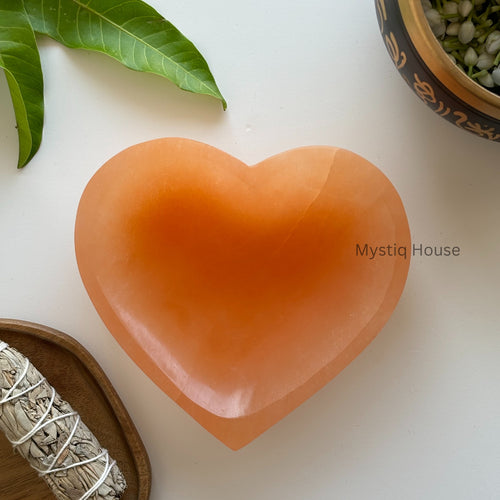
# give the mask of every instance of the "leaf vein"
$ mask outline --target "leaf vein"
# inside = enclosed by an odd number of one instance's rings
[[[118,30],[122,30],[126,34],[132,38],[133,38],[135,42],[134,46],[139,42],[143,43],[153,52],[159,53],[161,57],[169,60],[171,64],[175,66],[176,70],[182,73],[187,73],[188,75],[196,80],[199,80],[193,73],[188,70],[184,68],[176,61],[174,59],[163,52],[158,50],[157,48],[145,42],[138,37],[133,33],[125,29],[121,26],[110,19],[105,17],[98,11],[90,7],[90,1],[86,4],[79,0],[72,0],[75,4],[80,5],[99,18],[106,21]],[[201,86],[206,87],[211,93],[214,90],[204,82],[200,82]],[[134,63],[135,61],[135,53],[134,55]]]

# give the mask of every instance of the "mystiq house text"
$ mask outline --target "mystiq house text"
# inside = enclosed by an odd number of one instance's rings
[[[386,245],[373,245],[356,243],[355,251],[357,256],[367,258],[371,260],[380,257],[400,257],[407,259],[410,255],[413,257],[458,257],[461,253],[460,246],[425,245],[421,243],[415,243],[410,246],[412,247],[396,245],[395,243]]]

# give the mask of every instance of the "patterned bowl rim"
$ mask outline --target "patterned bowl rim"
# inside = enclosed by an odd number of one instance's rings
[[[438,80],[455,95],[470,106],[500,121],[500,97],[484,88],[469,77],[453,63],[432,32],[426,17],[420,0],[398,0],[399,7],[404,24],[413,45],[426,65]]]

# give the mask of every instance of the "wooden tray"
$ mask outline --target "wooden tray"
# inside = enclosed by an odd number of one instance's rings
[[[147,500],[150,494],[151,480],[151,470],[147,453],[134,425],[111,383],[93,357],[73,338],[56,330],[37,324],[14,320],[0,319],[0,339],[18,350],[27,357],[57,391],[80,415],[83,421],[115,460],[123,473],[128,485],[122,500]],[[29,465],[25,460],[15,453],[4,435],[0,431],[0,499],[5,500],[54,500],[54,496],[46,484]]]

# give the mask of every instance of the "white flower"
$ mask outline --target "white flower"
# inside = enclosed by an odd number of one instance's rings
[[[486,51],[490,54],[497,54],[500,49],[500,31],[495,30],[488,36],[485,42],[485,47]]]
[[[432,9],[432,5],[430,0],[422,0],[422,4],[424,11],[428,11],[428,10]]]
[[[446,34],[452,36],[457,36],[458,34],[461,23],[457,22],[454,22],[449,24],[446,30]]]
[[[426,16],[432,31],[434,35],[438,38],[442,36],[446,33],[446,23],[442,18],[440,13],[435,9],[430,9],[425,12],[425,16]]]
[[[496,85],[500,86],[500,66],[499,66],[491,73],[494,83],[495,81]]]
[[[476,52],[473,47],[469,47],[465,53],[464,57],[464,61],[467,66],[475,66],[478,60],[478,56]]]
[[[458,14],[458,4],[452,1],[449,1],[443,4],[443,14],[447,16],[450,15]],[[458,16],[454,17],[446,18],[451,22],[455,22],[459,20],[459,16],[457,15]]]
[[[472,21],[466,21],[464,22],[463,22],[459,29],[458,38],[461,43],[466,44],[470,43],[474,37],[475,31],[475,27]]]
[[[469,0],[461,0],[459,4],[458,5],[458,11],[462,17],[466,18],[469,15],[473,8],[472,2]]]
[[[476,63],[476,66],[481,70],[489,70],[494,64],[494,59],[493,55],[489,54],[485,52],[485,53],[480,54]]]
[[[446,32],[446,24],[443,20],[442,23],[439,25],[432,28],[432,30],[434,34],[437,38],[441,38]]]
[[[440,13],[435,9],[430,9],[425,12],[425,15],[431,27],[432,28],[436,26],[438,26],[442,23],[442,19]]]
[[[495,86],[495,83],[491,74],[487,73],[485,75],[478,78],[478,80],[482,85],[486,87],[491,88]]]

